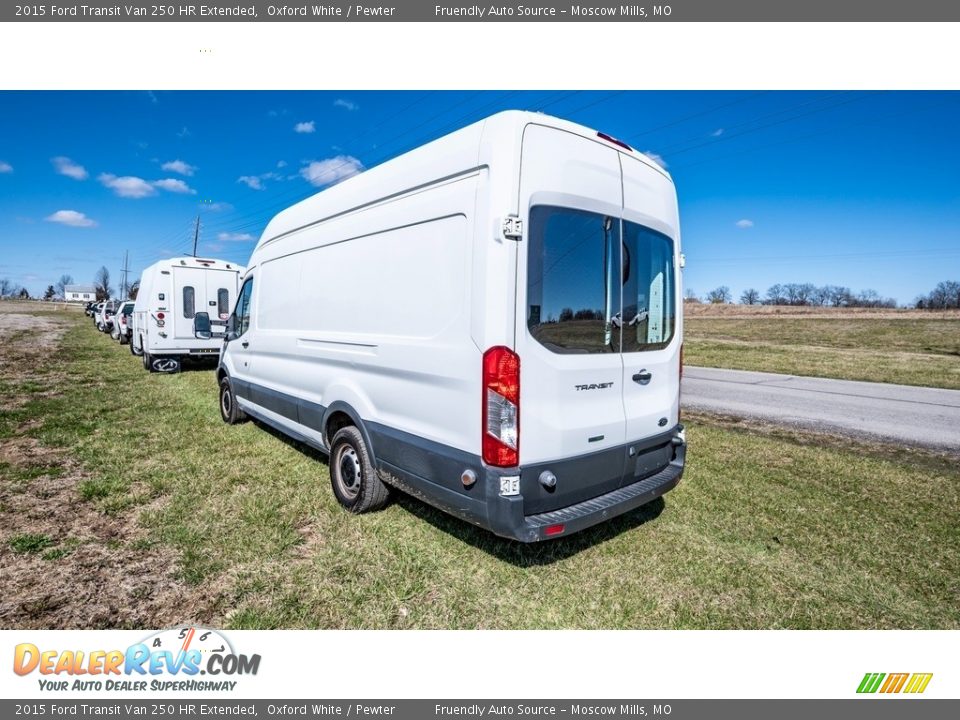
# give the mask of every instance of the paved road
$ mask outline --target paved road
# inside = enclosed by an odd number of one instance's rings
[[[687,366],[684,370],[682,403],[685,408],[731,415],[816,430],[838,433],[888,442],[949,450],[960,454],[960,391],[876,383],[849,381]]]

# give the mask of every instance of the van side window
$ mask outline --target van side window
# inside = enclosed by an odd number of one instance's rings
[[[238,336],[243,335],[249,327],[250,323],[250,305],[251,301],[253,278],[248,278],[242,286],[238,299],[235,313],[236,315],[236,331]]]
[[[527,279],[527,323],[531,336],[554,353],[605,353],[620,352],[619,337],[613,332],[616,314],[620,311],[620,286],[615,269],[620,265],[620,220],[597,213],[551,206],[536,206],[530,209],[530,236]]]
[[[225,288],[220,288],[217,292],[217,296],[218,316],[223,317],[229,313],[229,291]]]
[[[184,318],[192,319],[195,315],[195,289],[191,286],[183,286],[183,306],[182,310]]]

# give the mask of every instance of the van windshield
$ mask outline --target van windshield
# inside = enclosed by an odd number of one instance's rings
[[[593,353],[634,352],[664,348],[673,337],[676,320],[673,241],[666,236],[638,224],[591,212],[552,206],[531,207],[527,283],[527,323],[531,335],[549,350],[558,353]]]

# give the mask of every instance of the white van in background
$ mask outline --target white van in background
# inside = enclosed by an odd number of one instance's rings
[[[330,455],[331,486],[340,503],[356,513],[379,508],[393,486],[497,534],[526,542],[565,536],[649,502],[677,485],[683,473],[686,443],[679,416],[682,333],[679,223],[675,187],[665,170],[625,144],[594,130],[540,114],[504,111],[336,185],[280,213],[267,226],[249,262],[237,306],[228,323],[218,374],[222,418],[232,424],[250,415]]]
[[[200,311],[224,325],[237,298],[239,279],[244,271],[243,267],[227,261],[186,256],[162,260],[143,270],[132,316],[130,344],[132,354],[142,355],[144,367],[152,372],[178,372],[184,357],[216,356],[219,351],[221,339],[197,339],[194,330],[194,317]]]

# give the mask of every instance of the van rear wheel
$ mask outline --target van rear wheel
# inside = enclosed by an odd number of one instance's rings
[[[331,484],[335,497],[342,506],[354,513],[362,513],[380,509],[386,505],[389,499],[389,489],[378,477],[362,435],[356,427],[346,426],[337,431],[331,443],[330,466]]]
[[[220,383],[220,396],[219,401],[221,417],[225,423],[232,425],[240,423],[247,419],[246,413],[242,411],[237,403],[235,393],[233,392],[232,385],[228,377],[224,377]]]

